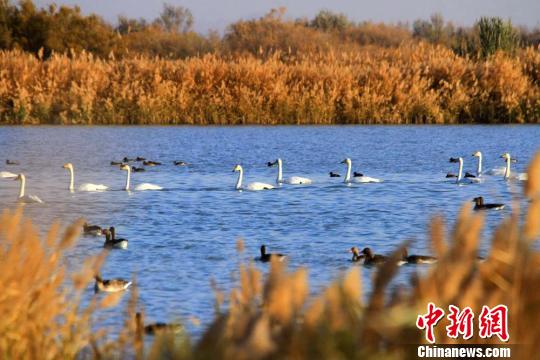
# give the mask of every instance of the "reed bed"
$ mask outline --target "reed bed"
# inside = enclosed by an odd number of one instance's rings
[[[498,53],[484,60],[461,57],[442,46],[411,43],[397,48],[366,47],[347,52],[329,51],[305,54],[261,51],[260,56],[246,55],[223,56],[212,54],[180,60],[143,57],[101,59],[85,52],[66,55],[54,55],[46,60],[18,51],[0,51],[0,124],[115,124],[166,125],[170,124],[219,125],[257,124],[264,125],[293,124],[436,124],[475,123],[540,123],[540,50],[533,48],[521,50],[515,55]]]
[[[133,290],[126,311],[126,325],[117,341],[109,341],[105,329],[90,334],[88,321],[92,314],[104,307],[117,305],[118,297],[95,298],[84,310],[79,307],[81,293],[104,259],[103,255],[88,259],[75,275],[67,274],[62,259],[63,252],[72,245],[81,223],[73,224],[58,241],[58,226],[54,225],[45,239],[40,240],[29,222],[22,220],[20,211],[15,213],[4,212],[0,220],[0,285],[3,290],[0,294],[0,353],[3,358],[60,358],[116,358],[121,357],[191,359],[230,359],[377,358],[399,359],[415,357],[417,344],[426,344],[425,336],[415,325],[418,314],[424,314],[429,301],[446,310],[450,304],[462,308],[469,307],[479,315],[483,305],[492,307],[502,303],[509,308],[509,344],[516,344],[512,351],[512,358],[521,358],[532,353],[540,340],[540,331],[536,326],[540,320],[540,294],[536,290],[540,282],[540,253],[536,242],[540,234],[540,152],[529,165],[529,180],[524,187],[524,196],[529,199],[523,216],[515,202],[514,212],[500,224],[494,233],[488,257],[483,263],[476,259],[484,215],[472,212],[470,206],[463,206],[449,239],[442,217],[434,217],[430,227],[431,249],[440,258],[424,276],[414,276],[408,288],[388,288],[399,267],[391,261],[374,271],[372,291],[368,296],[363,296],[359,267],[354,266],[316,296],[310,296],[307,269],[289,272],[283,263],[272,262],[267,277],[251,264],[240,265],[238,286],[230,292],[226,306],[222,303],[226,296],[216,288],[216,316],[195,345],[166,334],[156,337],[151,346],[145,350],[143,334],[134,326],[137,292]],[[444,324],[435,328],[437,344],[501,344],[497,337],[485,339],[479,337],[477,329],[470,340],[453,339],[446,336]],[[68,277],[73,278],[68,287],[64,280]],[[397,248],[393,256],[396,260],[400,252]],[[239,242],[237,251],[243,251],[243,245]]]

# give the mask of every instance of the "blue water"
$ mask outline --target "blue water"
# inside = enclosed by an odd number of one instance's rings
[[[456,164],[447,163],[449,157],[464,156],[467,171],[476,170],[476,159],[470,156],[477,149],[484,153],[484,169],[503,166],[502,153],[508,151],[520,161],[513,165],[514,172],[523,172],[534,153],[540,149],[540,126],[357,126],[352,127],[70,127],[0,128],[0,171],[23,172],[27,178],[27,193],[39,195],[46,203],[25,205],[25,212],[44,233],[53,221],[60,221],[63,226],[82,216],[92,224],[115,225],[118,235],[129,239],[129,249],[110,252],[102,272],[104,278],[135,276],[140,290],[140,303],[150,320],[183,319],[192,334],[198,335],[212,317],[214,298],[210,285],[211,278],[225,291],[237,283],[238,263],[257,256],[260,244],[267,244],[269,250],[288,254],[290,268],[308,267],[311,290],[315,292],[351,266],[348,248],[370,246],[378,253],[388,253],[401,242],[410,240],[410,253],[431,254],[425,231],[433,214],[442,214],[452,224],[461,205],[476,196],[484,196],[488,202],[507,203],[506,210],[488,213],[480,255],[486,255],[489,236],[498,222],[511,211],[512,199],[520,197],[520,184],[504,182],[500,177],[489,177],[481,184],[458,186],[445,178],[447,171],[457,172]],[[279,157],[283,159],[284,175],[299,175],[314,179],[311,186],[283,186],[277,190],[260,192],[234,191],[237,174],[231,171],[237,162],[245,168],[245,182],[258,181],[273,183],[277,169],[265,165]],[[164,191],[122,192],[126,173],[108,163],[121,158],[142,156],[165,164],[132,175],[132,184],[147,182],[162,186]],[[346,157],[351,157],[354,170],[385,180],[380,184],[343,185],[342,178],[328,178],[329,170],[345,175],[345,166],[339,163]],[[102,252],[102,238],[82,237],[68,257],[69,265],[76,268],[82,258]],[[75,165],[76,185],[86,182],[108,185],[113,191],[98,193],[68,192],[68,173],[61,167],[66,161]],[[0,179],[0,208],[15,208],[18,182]],[[425,271],[426,267],[401,267],[396,283],[406,284],[412,272]],[[244,239],[246,247],[244,254],[237,254],[235,244],[238,239]],[[373,269],[362,269],[367,292]],[[188,167],[175,167],[172,160],[185,160],[192,164]],[[202,327],[196,327],[186,320],[193,316],[202,320]],[[111,325],[120,324],[121,316],[109,316],[106,321]],[[4,159],[19,160],[21,166],[5,166]],[[263,271],[267,271],[267,264],[257,264]],[[88,299],[94,294],[89,286]]]

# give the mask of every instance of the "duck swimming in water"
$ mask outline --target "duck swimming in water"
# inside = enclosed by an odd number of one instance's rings
[[[176,333],[180,332],[183,328],[181,324],[165,323],[159,322],[145,325],[141,312],[136,312],[136,328],[138,333],[143,332],[148,335],[154,335],[158,333],[168,332],[172,333]]]
[[[100,226],[96,225],[89,225],[89,224],[85,222],[83,225],[83,233],[84,235],[101,236],[103,235],[103,230]]]
[[[139,162],[144,161],[147,159],[143,157],[138,157],[140,156],[136,157],[135,161]]]
[[[110,229],[104,231],[106,238],[105,242],[104,243],[104,248],[117,249],[127,249],[128,245],[128,240],[123,238],[117,239],[116,240],[115,233],[115,229],[114,227],[110,227]]]
[[[148,166],[158,166],[163,164],[160,162],[148,160],[144,160],[146,161],[143,161],[143,165]]]
[[[363,249],[361,253],[365,256],[364,265],[374,265],[381,264],[389,260],[387,256],[377,254],[373,254],[372,250],[368,247],[367,247]]]
[[[261,253],[260,257],[256,258],[256,260],[258,260],[262,262],[267,262],[271,261],[272,258],[277,258],[278,261],[283,261],[286,257],[287,256],[282,254],[276,253],[266,253],[266,247],[267,246],[263,245],[260,248],[260,253]]]
[[[100,275],[95,275],[95,284],[94,289],[95,293],[100,292],[118,292],[126,290],[133,282],[122,279],[115,279],[105,280],[100,277]]]
[[[437,258],[431,256],[421,255],[408,255],[407,249],[403,247],[402,252],[402,259],[403,263],[412,264],[432,264],[436,262]]]
[[[361,173],[354,171],[353,173],[353,177],[363,177],[364,175],[365,174]]]
[[[14,161],[7,159],[6,161],[6,165],[20,165],[19,162],[15,161]]]
[[[174,165],[177,166],[187,166],[188,164],[187,162],[183,161],[174,161]]]
[[[122,162],[111,161],[110,164],[112,166],[121,166],[126,165]]]
[[[329,171],[329,176],[332,177],[340,177],[342,176],[338,173],[335,173],[331,171],[330,173]]]
[[[350,247],[352,248],[348,251],[353,254],[352,257],[351,261],[354,262],[358,262],[365,259],[365,255],[361,255],[358,248],[356,247]]]
[[[144,172],[146,171],[145,168],[141,167],[138,167],[132,166],[132,171],[135,172]]]
[[[481,210],[501,210],[503,209],[505,205],[503,204],[494,203],[490,204],[485,204],[484,201],[483,197],[477,197],[473,199],[473,202],[475,202],[474,210],[478,211]]]

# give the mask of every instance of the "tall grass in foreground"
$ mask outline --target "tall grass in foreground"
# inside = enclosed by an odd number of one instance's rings
[[[461,58],[445,47],[420,43],[388,49],[373,47],[362,48],[356,51],[295,54],[277,52],[260,58],[249,55],[221,56],[214,54],[180,60],[141,57],[103,60],[89,54],[55,55],[45,61],[18,51],[0,51],[0,124],[193,124],[198,125],[235,124],[358,124],[381,123],[385,124],[540,122],[540,50],[533,48],[519,51],[515,56],[498,53],[485,59]]]
[[[536,290],[540,284],[540,253],[535,243],[540,233],[540,152],[529,166],[529,180],[524,187],[524,194],[529,200],[525,216],[520,218],[516,203],[514,213],[500,224],[493,237],[489,254],[485,262],[477,262],[476,257],[483,221],[483,214],[472,214],[470,205],[463,206],[449,240],[444,237],[446,233],[442,218],[436,216],[431,224],[430,234],[433,251],[440,259],[425,275],[414,277],[410,288],[390,291],[388,287],[399,268],[391,262],[374,271],[373,291],[363,302],[361,279],[357,265],[329,286],[318,296],[310,298],[306,268],[288,273],[282,263],[273,262],[267,278],[251,264],[240,266],[240,285],[231,291],[226,309],[222,308],[223,294],[216,290],[216,317],[195,345],[166,336],[158,336],[147,351],[143,350],[143,333],[135,327],[136,292],[132,292],[132,299],[128,307],[125,328],[115,342],[107,340],[105,330],[90,333],[88,321],[92,314],[103,307],[114,306],[118,300],[118,295],[94,299],[84,310],[79,306],[82,292],[103,260],[103,256],[88,259],[76,274],[67,274],[61,257],[65,249],[73,245],[80,223],[73,224],[58,241],[58,226],[54,225],[46,238],[40,241],[30,223],[22,221],[20,212],[3,214],[0,223],[0,352],[1,358],[73,358],[84,350],[87,357],[103,358],[133,356],[140,358],[175,358],[180,359],[203,358],[251,359],[270,358],[407,358],[415,348],[409,345],[425,343],[424,336],[415,326],[417,315],[425,313],[428,301],[446,309],[451,304],[463,308],[469,305],[477,315],[483,306],[508,305],[510,344],[520,344],[512,350],[514,359],[534,352],[540,340],[540,293]],[[443,324],[435,328],[438,343],[498,343],[497,338],[480,339],[476,328],[474,337],[467,341],[447,338]],[[72,279],[67,287],[63,285],[68,277]]]

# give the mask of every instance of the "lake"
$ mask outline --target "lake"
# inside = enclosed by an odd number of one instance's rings
[[[311,291],[316,292],[352,266],[348,250],[351,246],[370,247],[377,253],[387,254],[405,240],[410,240],[409,253],[432,254],[427,238],[427,226],[433,214],[442,214],[452,225],[460,207],[477,196],[483,196],[488,201],[508,204],[504,211],[488,212],[480,254],[486,256],[489,236],[502,218],[510,213],[513,199],[521,199],[521,185],[493,176],[486,176],[484,183],[460,186],[445,178],[447,172],[457,172],[457,165],[447,160],[461,155],[465,160],[465,170],[475,172],[477,159],[470,155],[479,149],[484,154],[484,170],[503,166],[502,152],[509,152],[520,161],[512,165],[514,172],[523,172],[540,144],[540,125],[523,126],[395,126],[271,127],[0,127],[0,171],[21,172],[27,176],[27,193],[39,195],[46,203],[25,205],[25,214],[44,232],[57,219],[64,226],[82,216],[90,223],[116,227],[117,235],[129,239],[129,249],[111,251],[102,272],[104,278],[135,276],[140,290],[140,300],[148,320],[161,321],[181,318],[195,337],[212,318],[214,298],[210,285],[211,278],[225,291],[237,283],[238,264],[258,256],[260,244],[266,244],[270,251],[288,254],[290,268],[308,267]],[[278,157],[283,158],[284,176],[298,175],[311,178],[314,184],[306,186],[283,185],[277,190],[259,192],[235,191],[237,175],[231,171],[239,163],[245,170],[244,182],[259,181],[274,183],[278,168],[265,165]],[[109,163],[124,158],[141,156],[164,164],[132,175],[132,186],[145,181],[162,186],[163,191],[122,191],[127,173]],[[77,266],[82,258],[102,252],[103,238],[82,237],[67,259],[70,266]],[[385,180],[378,184],[346,185],[342,183],[347,168],[340,162],[347,157],[352,158],[353,170]],[[62,164],[72,162],[75,168],[75,186],[86,182],[108,185],[111,191],[93,193],[68,191],[69,176]],[[19,182],[1,179],[0,184],[0,208],[15,208]],[[406,286],[411,273],[430,269],[424,266],[402,266],[394,283]],[[363,268],[364,287],[368,292],[373,269]],[[121,318],[114,314],[103,321],[113,326],[120,324]],[[235,244],[238,239],[244,239],[245,251],[239,256]],[[203,325],[198,328],[186,320],[193,316],[201,319]],[[21,166],[4,166],[4,159],[18,160]],[[188,167],[172,166],[175,159],[190,162]],[[340,172],[342,178],[329,178],[328,171]],[[265,273],[269,265],[257,263]],[[88,299],[93,295],[93,287],[88,287]]]

